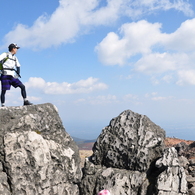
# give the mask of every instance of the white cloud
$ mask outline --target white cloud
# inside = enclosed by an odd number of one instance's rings
[[[145,97],[150,99],[154,101],[160,101],[172,99],[175,97],[171,96],[159,96],[157,92],[151,92],[153,93],[149,93],[145,94]]]
[[[28,95],[28,99],[33,102],[38,102],[43,99],[41,97],[29,96]]]
[[[101,62],[107,65],[115,65],[117,64],[122,65],[124,64],[127,57],[129,57],[128,54],[125,49],[126,41],[124,40],[119,40],[119,37],[114,33],[109,33],[105,39],[97,46],[95,50],[98,52],[98,55]]]
[[[79,104],[86,104],[97,105],[104,104],[117,103],[118,101],[116,96],[114,95],[98,95],[100,96],[92,97],[87,97],[86,99],[82,98],[75,101],[74,103]]]
[[[159,96],[157,97],[153,97],[152,100],[156,101],[160,101],[168,99],[166,98],[168,97],[163,97]]]
[[[134,100],[138,99],[138,96],[136,96],[138,95],[128,94],[124,96],[124,100]]]
[[[168,0],[132,0],[128,1],[131,2],[131,6],[130,8],[126,10],[126,9],[124,10],[125,14],[129,15],[131,17],[138,17],[141,15],[145,14],[152,13],[158,10],[164,10],[175,9],[182,12],[186,15],[188,16],[192,16],[193,14],[192,8],[190,4],[187,1],[179,0],[172,1]]]
[[[143,56],[140,59],[136,64],[136,69],[139,71],[143,71],[147,73],[154,72],[163,72],[169,70],[174,70],[180,67],[184,64],[189,64],[190,61],[188,51],[192,51],[195,47],[195,29],[191,30],[195,24],[195,18],[182,23],[181,27],[174,32],[175,33],[167,34],[161,32],[161,24],[157,23],[152,24],[144,20],[136,22],[124,24],[120,29],[119,34],[112,32],[108,33],[106,37],[96,46],[96,50],[98,54],[100,61],[107,65],[122,65],[127,64],[128,60],[133,56],[140,54]],[[172,52],[169,51],[160,53],[154,51],[160,48],[166,50],[172,50]]]
[[[129,94],[125,94],[127,95],[123,96],[122,102],[132,102],[130,103],[136,105],[140,105],[144,102],[141,102],[138,96],[139,95]]]
[[[98,104],[107,104],[115,102],[116,103],[117,101],[117,97],[114,95],[109,95],[105,96],[103,95],[101,96],[93,97],[89,97],[87,101],[91,104],[95,105]]]
[[[97,50],[99,58],[105,65],[122,65],[129,64],[128,61],[132,59],[134,63],[131,61],[134,67],[134,70],[142,73],[152,75],[152,83],[158,84],[160,79],[170,83],[172,77],[178,76],[179,80],[176,84],[194,84],[194,81],[186,78],[185,74],[189,74],[191,76],[195,70],[195,54],[194,50],[195,46],[195,31],[192,26],[195,26],[195,19],[184,21],[181,25],[175,32],[168,34],[161,32],[161,24],[157,23],[153,24],[143,20],[141,21],[125,24],[121,26],[119,33],[110,32],[96,47],[96,52]],[[159,79],[155,76],[163,75],[161,74],[172,75],[171,77],[167,76]],[[190,74],[189,71],[184,73],[183,70],[192,70]],[[136,55],[140,58],[135,57]]]
[[[178,71],[178,75],[179,79],[177,83],[179,85],[184,85],[186,84],[195,85],[195,71],[194,69],[192,70],[182,70]]]
[[[65,82],[61,83],[53,82],[47,82],[43,79],[41,78],[31,77],[27,83],[25,84],[27,88],[30,88],[39,90],[43,91],[46,94],[70,94],[89,93],[98,90],[104,90],[108,88],[108,86],[104,83],[98,82],[98,80],[97,78],[89,77],[89,78],[85,80],[81,80],[77,82],[73,83],[69,83]]]
[[[152,84],[154,85],[158,85],[159,83],[159,79],[154,76],[152,76],[151,79]]]
[[[106,5],[100,0],[59,0],[59,7],[53,12],[51,16],[45,14],[37,18],[37,19],[32,26],[28,26],[23,24],[17,24],[13,30],[8,33],[4,38],[5,43],[6,47],[12,41],[19,43],[23,47],[36,48],[47,48],[53,46],[57,46],[68,42],[72,42],[80,34],[85,33],[87,29],[91,26],[104,25],[109,25],[114,22],[119,18],[124,15],[133,18],[141,16],[144,14],[150,14],[158,10],[162,10],[175,9],[181,11],[187,15],[192,15],[193,13],[189,3],[182,0],[176,0],[173,2],[170,0],[106,0]]]
[[[142,21],[124,24],[120,29],[120,33],[118,36],[116,33],[112,32],[110,33],[96,46],[96,50],[98,54],[100,61],[107,65],[124,65],[129,58],[137,54],[146,54],[151,52],[151,47],[158,43],[161,39],[162,40],[164,35],[160,32],[161,24],[157,23],[152,24],[144,20],[142,20]],[[119,38],[121,34],[122,38]]]
[[[181,25],[174,33],[168,34],[162,42],[166,49],[169,49],[182,52],[187,52],[194,51],[195,45],[195,27],[194,29],[195,23],[195,17],[194,19],[188,20],[187,20],[181,24]]]
[[[167,83],[170,83],[172,81],[173,77],[171,74],[169,74],[165,75],[162,79]]]
[[[159,73],[163,73],[169,71],[175,71],[179,69],[183,68],[190,65],[191,61],[190,63],[191,60],[189,55],[185,53],[171,53],[165,52],[163,53],[150,53],[146,55],[143,55],[142,58],[135,63],[135,70],[149,74]]]

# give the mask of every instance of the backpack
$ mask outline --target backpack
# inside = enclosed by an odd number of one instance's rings
[[[1,72],[3,69],[3,65],[7,60],[8,58],[9,60],[9,54],[7,52],[7,57],[0,61],[0,68]]]

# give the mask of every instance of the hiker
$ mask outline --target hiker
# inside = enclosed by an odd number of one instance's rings
[[[5,105],[5,95],[7,90],[10,90],[11,86],[15,87],[15,88],[19,87],[21,90],[21,94],[23,98],[24,102],[23,106],[24,105],[32,105],[32,103],[27,100],[26,90],[24,84],[17,78],[20,77],[20,64],[16,56],[15,55],[20,47],[16,46],[18,45],[14,43],[11,43],[8,47],[9,52],[5,52],[0,55],[1,69],[1,78],[0,76],[1,84],[1,106],[4,107]]]

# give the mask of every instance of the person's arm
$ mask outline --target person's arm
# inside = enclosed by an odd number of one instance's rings
[[[20,67],[16,67],[16,71],[19,76],[20,74]]]
[[[16,56],[15,58],[16,62],[15,66],[16,68],[16,72],[21,79],[20,72],[20,64]]]
[[[18,57],[15,57],[16,61],[16,68],[21,66],[17,58]]]

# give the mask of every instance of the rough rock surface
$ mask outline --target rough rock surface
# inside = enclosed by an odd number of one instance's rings
[[[148,169],[152,161],[157,158],[161,156],[163,148],[163,141],[165,137],[165,133],[163,129],[156,125],[152,122],[146,116],[131,112],[132,111],[125,111],[117,117],[111,120],[110,125],[106,127],[98,138],[96,143],[94,144],[92,160],[93,164],[100,164],[109,167],[122,168],[131,170],[144,171]]]
[[[80,159],[77,146],[70,136],[66,133],[56,108],[51,104],[41,104],[43,105],[38,105],[15,107],[6,107],[0,108],[0,194],[3,195],[79,195],[79,190],[78,183],[80,182],[82,174],[79,165],[80,163]]]
[[[126,110],[117,117],[111,120],[110,124],[102,130],[102,132],[93,147],[93,155],[86,160],[85,163],[82,182],[80,186],[82,195],[96,195],[101,189],[108,189],[112,195],[183,195],[188,193],[187,187],[186,176],[184,169],[179,163],[177,152],[174,148],[166,149],[164,145],[165,131],[155,124],[147,117],[133,112],[129,110]]]
[[[187,177],[188,188],[189,190],[189,195],[195,195],[195,142],[192,143],[188,145],[186,143],[182,142],[176,145],[175,146],[175,147],[178,153],[179,157],[180,164],[184,167]]]
[[[160,171],[160,169],[164,170],[157,176],[157,194],[161,195],[180,195],[185,194],[188,192],[187,185],[186,174],[183,166],[180,165],[180,161],[179,161],[177,152],[175,148],[173,147],[171,148],[169,148],[165,149],[163,156],[159,159],[157,160],[155,165]]]
[[[16,107],[6,107],[0,108],[0,195],[96,195],[101,189],[108,189],[112,195],[195,195],[195,142],[188,145],[185,143],[178,144],[173,147],[165,147],[164,143],[165,135],[165,131],[151,121],[148,117],[126,110],[117,117],[111,120],[109,125],[103,129],[93,148],[93,153],[91,157],[85,159],[85,163],[82,174],[80,167],[80,160],[78,148],[72,138],[66,133],[56,108],[51,104],[44,104],[40,105],[36,105]]]

